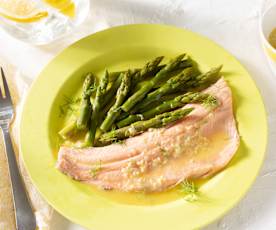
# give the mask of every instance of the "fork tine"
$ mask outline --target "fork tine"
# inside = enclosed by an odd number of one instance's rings
[[[3,90],[2,94],[3,98],[10,98],[10,94],[7,82],[5,76],[2,66],[1,68],[1,75],[4,89],[3,87],[2,92]]]

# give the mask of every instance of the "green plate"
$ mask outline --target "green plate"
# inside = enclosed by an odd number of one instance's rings
[[[90,229],[105,230],[115,229],[126,230],[156,229],[163,230],[171,229],[178,230],[197,228],[203,227],[223,215],[235,205],[245,194],[255,179],[262,164],[264,158],[267,141],[267,124],[266,115],[262,99],[253,81],[248,73],[243,67],[233,56],[213,42],[199,35],[189,31],[173,27],[161,25],[127,25],[113,28],[91,35],[77,42],[58,55],[43,71],[33,85],[26,100],[21,121],[20,138],[21,148],[25,164],[34,184],[46,200],[59,212],[70,220]],[[210,179],[202,183],[200,187],[201,196],[197,202],[187,202],[176,190],[156,195],[121,194],[114,192],[104,192],[72,180],[58,171],[55,167],[57,158],[58,142],[57,132],[65,118],[60,113],[60,105],[64,105],[64,96],[75,97],[80,88],[84,75],[88,70],[100,75],[107,66],[111,71],[134,67],[138,67],[150,59],[159,55],[163,55],[170,58],[185,51],[198,61],[202,70],[222,64],[225,77],[232,89],[233,93],[235,115],[241,139],[241,144],[237,153],[227,168]]]

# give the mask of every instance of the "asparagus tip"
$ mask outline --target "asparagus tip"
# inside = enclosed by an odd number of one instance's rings
[[[186,55],[186,53],[182,53],[184,54],[180,54],[177,58],[178,60],[182,60]]]
[[[163,60],[164,56],[160,56],[155,59],[157,63],[159,63]]]
[[[220,72],[223,66],[222,64],[220,65],[219,66],[215,68],[218,72]]]

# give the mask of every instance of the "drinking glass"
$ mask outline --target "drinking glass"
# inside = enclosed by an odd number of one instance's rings
[[[46,44],[69,33],[84,21],[88,14],[90,7],[90,0],[0,0],[0,25],[6,32],[19,39],[34,44]]]

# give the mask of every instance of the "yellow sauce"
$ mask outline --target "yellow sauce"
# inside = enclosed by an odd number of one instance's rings
[[[87,192],[99,196],[104,197],[118,203],[121,203],[131,205],[139,205],[143,206],[154,205],[159,205],[185,198],[185,194],[184,194],[179,191],[179,187],[176,187],[170,190],[164,192],[143,194],[145,193],[132,193],[113,191],[105,191],[100,189],[93,186],[88,185],[88,189]],[[229,139],[228,135],[225,133],[217,133],[210,138],[208,147],[201,148],[197,153],[197,158],[203,160],[201,159],[206,159],[213,156],[219,152],[228,143]],[[194,181],[195,185],[198,187],[202,197],[206,198],[206,195],[201,193],[201,187],[206,183],[208,183],[209,179],[199,179]],[[199,196],[199,203],[201,198]]]

